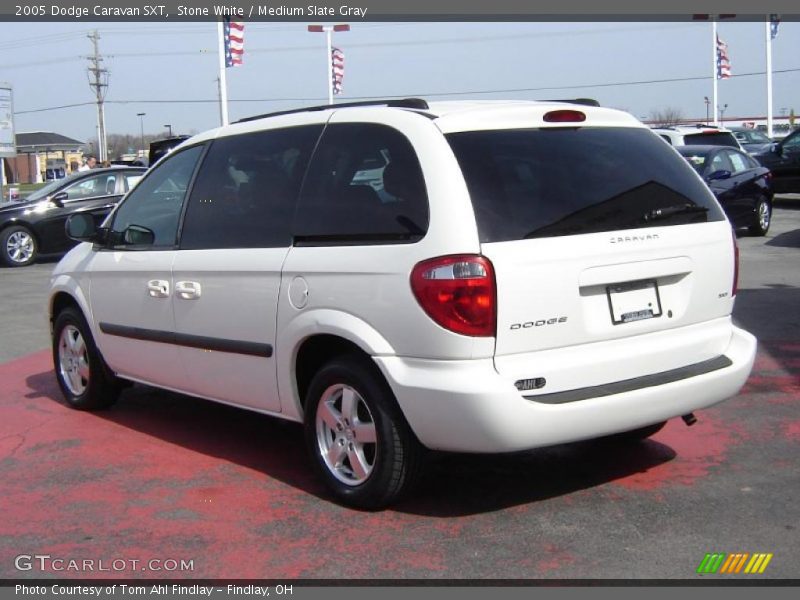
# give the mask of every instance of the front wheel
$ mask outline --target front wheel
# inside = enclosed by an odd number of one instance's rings
[[[36,240],[32,232],[25,226],[18,225],[9,227],[0,232],[0,261],[7,266],[12,267],[18,267],[30,265],[36,259],[37,253],[37,245]]]
[[[762,196],[757,202],[755,209],[755,220],[753,224],[749,229],[750,233],[755,236],[765,236],[769,229],[771,222],[771,218],[772,208],[770,202]]]
[[[405,421],[387,384],[373,366],[362,359],[351,357],[342,357],[325,364],[313,378],[306,397],[305,440],[315,469],[330,490],[343,503],[363,509],[379,509],[394,501],[409,488],[418,471],[422,448]]]
[[[55,319],[53,330],[52,346],[54,366],[58,383],[67,402],[71,407],[82,410],[93,410],[105,408],[113,404],[117,399],[121,389],[120,381],[109,371],[96,347],[89,328],[82,314],[77,309],[70,307],[61,311]]]

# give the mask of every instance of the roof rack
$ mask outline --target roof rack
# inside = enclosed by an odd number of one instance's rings
[[[241,123],[271,117],[306,112],[319,111],[331,109],[353,107],[378,106],[383,106],[397,108],[405,108],[425,110],[429,109],[429,105],[424,99],[414,98],[407,98],[403,99],[396,99],[374,100],[350,102],[306,107],[283,111],[273,112],[240,119],[234,123]]]
[[[540,102],[555,102],[568,103],[589,106],[600,107],[601,105],[597,100],[589,98],[577,98],[573,99],[558,99],[544,100]]]

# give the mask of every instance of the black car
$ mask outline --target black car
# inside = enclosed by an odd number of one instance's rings
[[[711,146],[683,146],[675,147],[703,178],[722,206],[735,228],[747,227],[753,235],[766,235],[771,221],[773,192],[771,172],[744,152],[729,147]]]
[[[731,127],[730,129],[737,140],[745,151],[752,154],[768,150],[772,143],[772,141],[766,134],[759,130],[751,128],[739,127]]]
[[[186,140],[189,139],[189,135],[179,135],[151,142],[149,148],[148,163],[151,167],[160,159]]]
[[[132,168],[113,167],[80,172],[53,182],[36,191],[21,202],[0,206],[0,264],[13,267],[30,265],[41,254],[61,254],[70,249],[76,243],[65,235],[65,220],[72,214],[78,212],[89,212],[94,216],[98,226],[123,196],[147,171],[143,168]]]
[[[753,154],[754,158],[762,165],[772,171],[774,191],[778,193],[800,193],[800,129],[797,129],[781,141],[771,145],[765,150]]]

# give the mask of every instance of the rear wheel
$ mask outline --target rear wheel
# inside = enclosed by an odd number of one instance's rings
[[[419,467],[422,448],[405,421],[387,384],[373,366],[358,357],[340,357],[323,366],[313,378],[306,397],[305,435],[307,447],[316,471],[338,500],[352,506],[368,509],[382,508],[394,501],[411,486]]]
[[[32,232],[26,227],[19,225],[9,227],[0,232],[0,261],[10,267],[16,267],[27,266],[35,261],[37,253],[37,245],[36,240]]]
[[[755,222],[750,226],[749,230],[752,235],[759,236],[763,236],[767,234],[771,223],[771,216],[772,210],[771,203],[764,197],[760,197],[755,208]]]
[[[116,401],[122,387],[118,379],[109,371],[96,347],[89,328],[82,314],[76,308],[70,307],[60,311],[54,322],[52,347],[55,371],[59,386],[67,402],[71,407],[82,410],[92,410],[106,408]]]

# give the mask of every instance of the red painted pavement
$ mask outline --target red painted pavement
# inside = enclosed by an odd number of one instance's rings
[[[663,501],[663,495],[718,481],[727,467],[730,454],[756,440],[796,446],[800,441],[798,418],[753,422],[738,416],[753,414],[767,404],[783,410],[797,402],[800,391],[800,344],[777,344],[762,352],[744,395],[700,414],[700,423],[689,429],[676,419],[651,441],[623,449],[594,442],[561,446],[513,456],[491,457],[435,456],[412,497],[391,510],[375,513],[352,511],[330,502],[309,471],[299,427],[247,412],[137,386],[112,409],[97,413],[78,412],[64,406],[52,372],[49,352],[40,352],[0,366],[0,578],[41,577],[39,570],[20,572],[13,568],[15,555],[41,553],[71,559],[115,560],[192,559],[194,571],[169,573],[138,570],[79,572],[49,570],[50,576],[97,577],[307,578],[312,577],[391,578],[496,576],[515,577],[563,576],[577,565],[592,563],[568,533],[560,535],[543,526],[518,542],[509,542],[511,535],[590,503],[618,508],[630,494],[647,494],[652,502]],[[492,544],[505,540],[504,544],[523,544],[525,552],[502,556],[491,554]],[[464,539],[480,550],[464,551]]]

